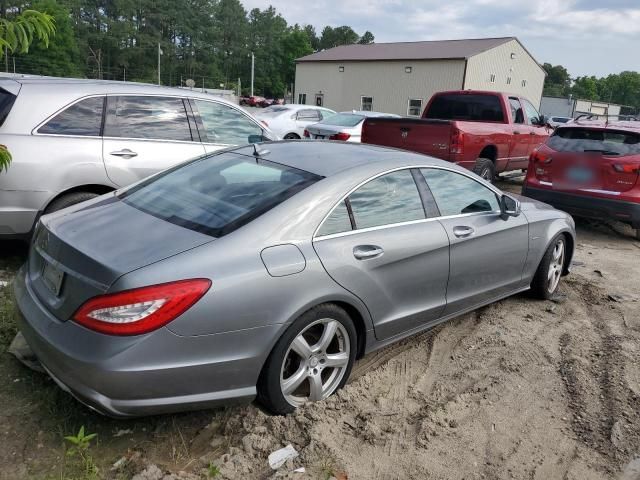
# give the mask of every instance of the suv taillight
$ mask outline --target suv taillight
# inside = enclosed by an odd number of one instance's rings
[[[347,141],[350,137],[351,135],[347,133],[343,132],[342,132],[328,136],[330,140],[334,140]]]
[[[89,329],[105,334],[122,336],[139,335],[153,331],[169,323],[187,310],[194,304],[207,292],[211,285],[211,281],[207,279],[190,279],[150,286],[94,297],[83,304],[73,316],[75,322]]]
[[[616,172],[623,173],[633,173],[640,174],[640,165],[636,164],[614,164],[613,167]]]
[[[464,154],[464,136],[463,132],[456,128],[453,128],[451,132],[450,141],[450,154]]]

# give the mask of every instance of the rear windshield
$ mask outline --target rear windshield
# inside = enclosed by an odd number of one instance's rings
[[[16,96],[10,93],[5,90],[0,88],[0,125],[1,127],[9,113],[14,103]]]
[[[568,127],[560,127],[548,140],[547,145],[555,151],[564,152],[600,152],[607,155],[623,156],[640,154],[640,134],[631,132]]]
[[[347,127],[353,127],[357,125],[362,122],[365,117],[360,115],[338,113],[327,118],[318,123],[325,124]]]
[[[302,170],[265,160],[227,152],[222,154],[203,157],[154,177],[124,192],[120,197],[126,203],[147,213],[177,225],[216,237],[221,237],[239,228],[278,205],[323,177]]]
[[[435,97],[425,114],[425,118],[434,119],[472,121],[504,121],[502,106],[499,97],[494,95],[452,94],[444,94]]]

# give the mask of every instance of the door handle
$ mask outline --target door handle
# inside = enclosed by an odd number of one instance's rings
[[[124,158],[131,158],[136,156],[139,155],[135,152],[125,148],[125,149],[120,150],[118,151],[110,152],[110,155],[123,157]]]
[[[533,136],[537,134],[533,131],[532,131],[528,133],[530,134],[529,135]]]
[[[461,238],[465,238],[470,236],[474,233],[474,229],[472,227],[466,226],[457,226],[453,228],[453,232],[456,237]]]
[[[354,247],[353,252],[354,257],[359,260],[363,260],[375,258],[380,256],[385,252],[381,247],[374,245],[361,245]]]
[[[514,136],[515,135],[518,135],[522,132],[518,131],[513,131]]]

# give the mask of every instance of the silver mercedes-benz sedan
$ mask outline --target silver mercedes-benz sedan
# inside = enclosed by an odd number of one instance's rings
[[[94,409],[113,416],[133,416],[207,407],[236,400],[256,398],[273,413],[285,414],[308,401],[321,401],[345,384],[356,357],[497,300],[530,289],[537,297],[550,298],[569,267],[576,241],[572,217],[545,204],[504,193],[468,171],[446,162],[404,151],[340,142],[289,141],[242,147],[205,155],[126,188],[42,217],[36,229],[28,262],[19,273],[15,284],[20,329],[42,365],[63,389]]]

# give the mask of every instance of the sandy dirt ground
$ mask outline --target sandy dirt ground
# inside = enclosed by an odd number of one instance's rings
[[[266,479],[270,478],[315,479],[563,479],[572,480],[611,479],[640,480],[640,469],[634,461],[640,454],[640,245],[624,225],[578,220],[578,242],[572,274],[562,281],[559,295],[552,301],[537,301],[523,293],[438,326],[430,331],[365,357],[357,364],[347,387],[323,403],[306,406],[288,417],[270,417],[254,405],[128,422],[108,421],[89,413],[68,397],[54,408],[45,408],[36,391],[45,381],[30,381],[33,389],[2,385],[0,400],[5,406],[1,428],[0,478],[40,478],[60,473],[60,438],[52,434],[61,403],[83,414],[63,412],[70,428],[87,423],[105,439],[92,450],[101,466],[100,477],[149,479],[184,478]],[[290,443],[300,454],[276,471],[268,466],[267,455]],[[0,370],[7,382],[30,375],[4,353]],[[130,464],[126,472],[107,468],[120,457]],[[10,279],[11,269],[0,265],[0,281]],[[500,184],[507,190],[519,191],[519,185],[514,181]],[[29,435],[19,434],[23,425],[35,430]],[[113,432],[131,430],[120,437]],[[293,473],[302,466],[305,473]]]

